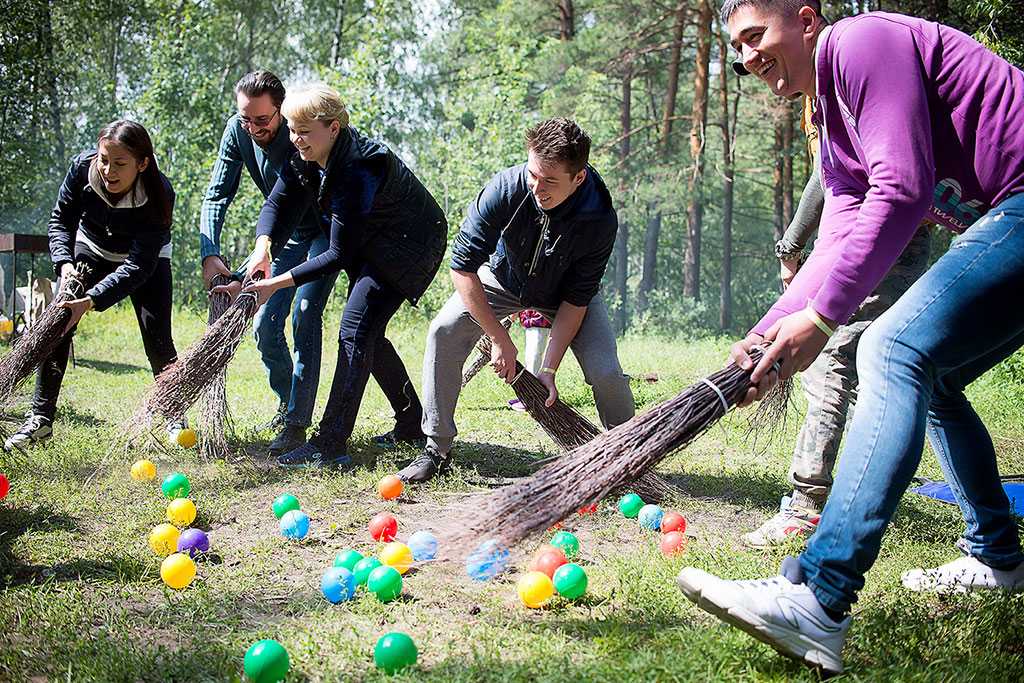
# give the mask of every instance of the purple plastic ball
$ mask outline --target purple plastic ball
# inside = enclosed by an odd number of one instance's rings
[[[209,549],[209,540],[205,532],[199,529],[190,528],[183,531],[179,537],[177,547],[178,552],[186,552],[194,559],[198,554],[206,553]]]

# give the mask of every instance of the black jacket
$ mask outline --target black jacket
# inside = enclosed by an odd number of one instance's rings
[[[86,293],[93,299],[95,310],[103,311],[129,295],[150,277],[156,268],[160,250],[171,241],[170,222],[161,217],[151,201],[136,207],[113,208],[89,183],[89,170],[97,151],[91,149],[75,157],[62,184],[48,226],[51,258],[58,277],[63,264],[74,262],[76,234],[79,230],[94,244],[108,252],[127,255],[121,264]],[[173,208],[174,194],[168,179],[161,174]]]
[[[528,186],[526,164],[503,170],[495,175],[470,206],[467,217],[453,244],[451,269],[474,273],[488,260],[496,278],[505,288],[518,297],[523,306],[556,308],[564,301],[577,306],[587,306],[597,293],[614,244],[618,223],[610,195],[603,181],[594,169],[588,165],[585,182],[556,209],[545,212],[538,206]]]
[[[317,163],[303,161],[297,152],[284,169],[261,211],[256,235],[269,235],[273,245],[283,244],[290,236],[295,222],[287,219],[311,206],[320,221],[321,228],[330,236],[330,247],[324,253],[292,269],[291,273],[297,285],[317,279],[327,273],[365,263],[373,265],[386,281],[414,305],[430,284],[444,255],[447,237],[447,221],[437,202],[404,163],[383,143],[361,135],[355,128],[349,127],[338,135],[322,178]]]

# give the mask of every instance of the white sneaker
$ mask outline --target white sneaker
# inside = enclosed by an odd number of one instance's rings
[[[811,668],[820,669],[829,674],[840,674],[843,670],[841,652],[851,620],[849,616],[837,623],[826,614],[811,590],[804,584],[794,584],[783,576],[751,581],[726,581],[697,568],[687,567],[678,574],[677,583],[684,595],[702,609],[769,645],[781,654],[800,661]]]
[[[909,570],[902,575],[902,584],[908,589],[919,592],[930,591],[942,593],[957,592],[968,592],[974,590],[1005,590],[1009,592],[1024,591],[1024,562],[1011,570],[1000,570],[987,566],[974,557],[966,556],[952,561],[934,569],[924,569],[920,568]]]
[[[742,540],[746,545],[757,548],[763,548],[779,545],[796,536],[810,536],[816,529],[820,519],[820,513],[816,511],[797,507],[785,507],[754,531],[743,535]]]
[[[41,442],[51,437],[53,432],[51,419],[40,415],[28,413],[25,423],[5,441],[4,446],[5,450],[22,449],[33,443]]]

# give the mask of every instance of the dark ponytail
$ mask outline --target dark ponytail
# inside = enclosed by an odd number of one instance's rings
[[[110,122],[99,131],[98,142],[105,140],[124,146],[135,158],[140,163],[148,158],[148,167],[137,177],[135,182],[141,181],[147,196],[147,202],[155,213],[158,221],[167,226],[171,226],[173,205],[170,192],[160,172],[155,158],[153,145],[147,130],[139,123],[125,119]]]

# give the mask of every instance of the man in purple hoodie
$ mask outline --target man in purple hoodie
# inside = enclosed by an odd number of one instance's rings
[[[913,590],[1024,589],[1024,558],[1009,503],[999,481],[992,439],[964,395],[964,387],[1024,344],[1024,116],[1024,74],[964,34],[945,26],[897,14],[871,13],[824,25],[817,0],[727,0],[721,12],[744,69],[760,77],[777,96],[807,95],[815,101],[814,121],[821,131],[825,204],[814,252],[781,298],[731,353],[733,361],[752,372],[753,385],[744,403],[761,398],[773,384],[810,365],[838,324],[842,324],[888,272],[925,216],[959,233],[948,252],[866,331],[858,349],[859,398],[833,487],[818,528],[799,560],[786,558],[779,576],[755,581],[725,581],[696,568],[685,568],[678,577],[679,588],[696,604],[787,655],[829,673],[842,672],[841,651],[850,622],[849,612],[879,551],[882,536],[921,459],[926,431],[964,515],[966,556],[935,569],[908,571],[902,583]],[[752,345],[772,342],[756,368],[748,355]]]

